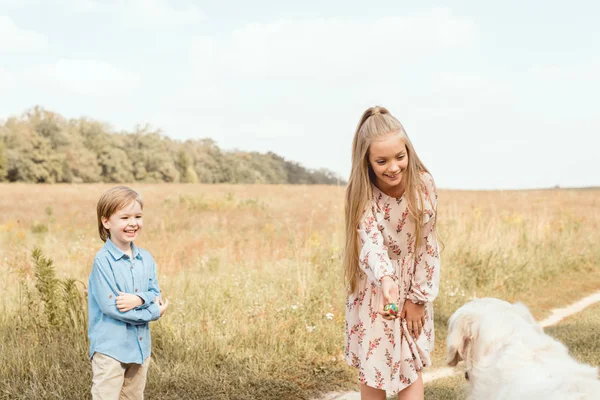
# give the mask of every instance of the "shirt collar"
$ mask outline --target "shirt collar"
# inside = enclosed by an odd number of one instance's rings
[[[131,244],[132,248],[132,254],[134,258],[138,259],[142,259],[142,257],[141,252],[140,252],[138,247],[132,242]]]
[[[127,255],[113,243],[110,238],[107,239],[104,246],[109,252],[115,260],[119,260]],[[142,259],[141,253],[136,245],[132,241],[131,245],[133,258]]]

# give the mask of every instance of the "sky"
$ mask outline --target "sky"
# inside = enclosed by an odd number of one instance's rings
[[[132,130],[147,123],[175,140],[211,138],[222,148],[275,153],[310,168],[328,168],[345,178],[349,176],[352,138],[362,111],[373,105],[384,106],[402,122],[419,156],[434,177],[438,187],[450,189],[509,189],[600,186],[600,23],[600,3],[595,1],[397,1],[320,1],[65,0],[0,0],[0,119],[21,114],[36,104],[69,118],[88,117],[108,123],[116,130]]]

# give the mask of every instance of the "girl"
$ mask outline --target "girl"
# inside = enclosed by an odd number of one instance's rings
[[[434,344],[432,303],[438,292],[439,282],[439,251],[435,227],[437,196],[433,178],[418,157],[402,125],[384,107],[371,107],[364,112],[354,135],[351,173],[346,192],[345,214],[346,242],[343,262],[348,291],[346,307],[345,354],[348,364],[358,369],[361,388],[361,399],[385,399],[386,391],[398,394],[398,399],[423,399],[424,391],[421,370],[431,365],[430,354]],[[385,304],[396,303],[400,311],[397,315],[384,309]]]

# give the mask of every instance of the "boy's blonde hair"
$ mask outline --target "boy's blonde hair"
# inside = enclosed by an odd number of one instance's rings
[[[371,184],[375,182],[375,177],[369,162],[369,147],[374,140],[389,134],[398,134],[405,143],[408,157],[408,164],[405,177],[406,185],[404,197],[407,202],[409,213],[415,220],[416,247],[421,243],[421,231],[423,220],[423,200],[421,172],[428,172],[416,153],[401,123],[384,108],[375,106],[366,110],[361,117],[354,136],[352,148],[352,164],[350,176],[346,191],[345,206],[345,224],[346,238],[343,262],[345,279],[351,293],[355,293],[360,275],[359,258],[359,239],[357,229],[369,201],[373,197]]]
[[[105,242],[110,237],[110,233],[104,226],[102,222],[102,218],[108,219],[117,211],[126,206],[133,201],[137,201],[143,210],[143,201],[140,194],[131,188],[124,186],[119,186],[106,190],[101,196],[97,205],[97,218],[99,234],[102,241]]]

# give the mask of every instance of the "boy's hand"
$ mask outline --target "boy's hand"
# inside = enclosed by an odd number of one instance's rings
[[[400,315],[402,319],[406,319],[408,329],[411,334],[415,339],[419,337],[423,331],[423,327],[425,320],[424,316],[425,314],[425,305],[416,304],[411,301],[407,299],[404,304],[402,311]]]
[[[168,307],[168,301],[167,299],[163,300],[162,298],[158,298],[158,302],[160,311],[160,317],[161,317],[165,314]]]
[[[142,298],[136,295],[122,292],[118,292],[119,295],[116,299],[116,303],[117,307],[120,312],[126,312],[131,310],[143,304]]]

